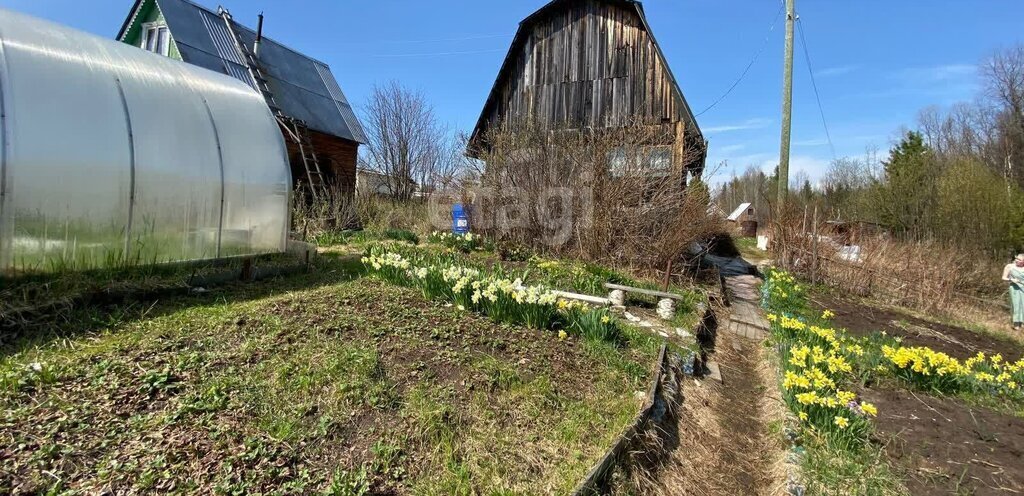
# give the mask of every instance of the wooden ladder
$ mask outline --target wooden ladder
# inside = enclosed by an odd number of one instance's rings
[[[261,93],[272,112],[278,119],[285,118],[269,85],[269,81],[263,72],[258,60],[252,51],[239,37],[235,28],[230,12],[226,9],[221,8],[220,14],[224,21],[228,31],[231,36],[237,50],[244,62],[248,73],[256,90]]]
[[[309,128],[301,121],[296,119],[286,118],[292,127],[288,130],[299,139],[296,142],[299,149],[307,179],[307,183],[308,189],[314,201],[318,201],[321,197],[327,195],[327,185],[321,169],[319,161],[314,151],[311,134]]]
[[[281,126],[298,146],[306,175],[308,189],[314,201],[319,200],[321,196],[327,194],[327,186],[317,157],[315,153],[309,128],[303,121],[285,115],[277,102],[258,59],[249,47],[239,38],[229,10],[221,8],[220,13],[239,53],[245,62],[246,68],[255,88],[262,95],[268,106]]]

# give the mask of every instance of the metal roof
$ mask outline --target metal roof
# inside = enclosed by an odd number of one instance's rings
[[[510,70],[520,48],[529,32],[529,27],[548,13],[568,3],[580,0],[552,0],[521,21],[515,34],[512,43],[499,71],[498,75],[485,103],[472,135],[474,139],[483,130],[488,110],[494,102],[498,94],[501,81]],[[663,51],[648,23],[642,4],[639,0],[599,0],[614,3],[622,4],[635,10],[640,19],[644,29],[649,34],[658,55],[664,65],[668,77],[672,84],[675,95],[685,113],[688,123],[692,125],[702,139],[704,139],[694,115],[686,100]]]
[[[287,116],[304,121],[310,129],[361,143],[366,143],[366,137],[356,115],[327,64],[307,56],[264,36],[260,49],[260,64],[272,90],[277,104]],[[208,69],[227,74],[253,87],[254,83],[223,19],[218,13],[188,0],[154,0],[164,16],[175,43],[184,61]],[[257,37],[254,31],[236,21],[232,21],[242,43],[251,47]],[[133,19],[146,0],[137,1],[118,35],[118,39],[123,39],[131,25]]]
[[[751,206],[751,203],[743,203],[737,207],[727,218],[727,220],[732,221],[737,221],[742,214]]]

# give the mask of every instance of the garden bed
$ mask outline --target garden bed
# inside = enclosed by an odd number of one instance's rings
[[[898,388],[866,389],[862,394],[879,408],[875,434],[878,442],[884,445],[889,460],[905,476],[904,482],[910,494],[1016,494],[1024,489],[1024,422],[1019,418],[968,405],[949,398],[939,398]]]
[[[810,299],[820,311],[828,309],[834,312],[833,324],[857,336],[868,336],[877,332],[885,332],[889,335],[902,338],[905,345],[929,347],[958,358],[964,359],[981,352],[988,354],[1000,353],[1007,359],[1016,360],[1024,356],[1024,345],[1011,340],[970,330],[958,326],[925,320],[899,311],[869,305],[856,301],[828,295],[815,295]]]
[[[764,292],[765,304],[772,312],[773,337],[787,374],[782,382],[783,396],[800,419],[798,429],[809,447],[803,464],[810,488],[829,490],[837,482],[859,488],[858,492],[929,494],[1007,494],[1024,490],[1024,470],[1020,469],[1024,447],[1024,421],[1019,417],[1024,408],[1024,365],[1018,345],[953,326],[934,323],[900,313],[830,297],[815,297],[809,305],[807,290],[786,273],[770,271]],[[877,481],[862,487],[863,481]]]
[[[23,339],[4,345],[0,362],[0,405],[7,414],[0,421],[0,492],[17,494],[71,491],[126,493],[132,492],[397,494],[564,493],[570,491],[635,416],[659,345],[638,338],[625,347],[502,323],[439,301],[430,302],[418,291],[359,276],[353,265],[326,259],[312,272],[258,284],[236,284],[160,301],[125,301],[112,305],[77,309],[49,323],[49,340]]]

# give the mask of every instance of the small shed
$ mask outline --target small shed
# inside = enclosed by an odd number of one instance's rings
[[[288,230],[291,183],[285,145],[275,119],[260,95],[234,78],[50,22],[0,9],[0,272],[84,269],[127,264],[193,260],[285,251]]]
[[[741,203],[727,218],[728,221],[739,223],[746,221],[756,220],[755,215],[755,210],[752,205],[752,203]]]
[[[731,222],[735,223],[741,236],[746,237],[755,237],[757,232],[758,224],[754,207],[749,202],[740,204],[726,219]]]
[[[277,118],[287,145],[295,186],[303,186],[314,192],[336,188],[350,195],[355,190],[358,147],[367,141],[362,127],[331,69],[327,64],[262,34],[262,17],[256,30],[239,23],[225,8],[211,9],[189,0],[135,0],[116,38],[127,44],[235,78],[262,96]]]

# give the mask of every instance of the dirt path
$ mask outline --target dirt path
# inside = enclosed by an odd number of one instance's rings
[[[656,487],[644,494],[729,495],[767,495],[784,493],[783,448],[778,434],[771,433],[770,424],[783,416],[773,373],[766,365],[765,351],[759,339],[752,339],[736,333],[734,329],[749,325],[749,321],[756,320],[748,304],[742,312],[737,312],[735,300],[730,315],[721,313],[721,323],[710,359],[716,363],[722,377],[721,381],[706,377],[698,379],[686,378],[682,387],[684,397],[679,417],[679,447],[671,456]]]

